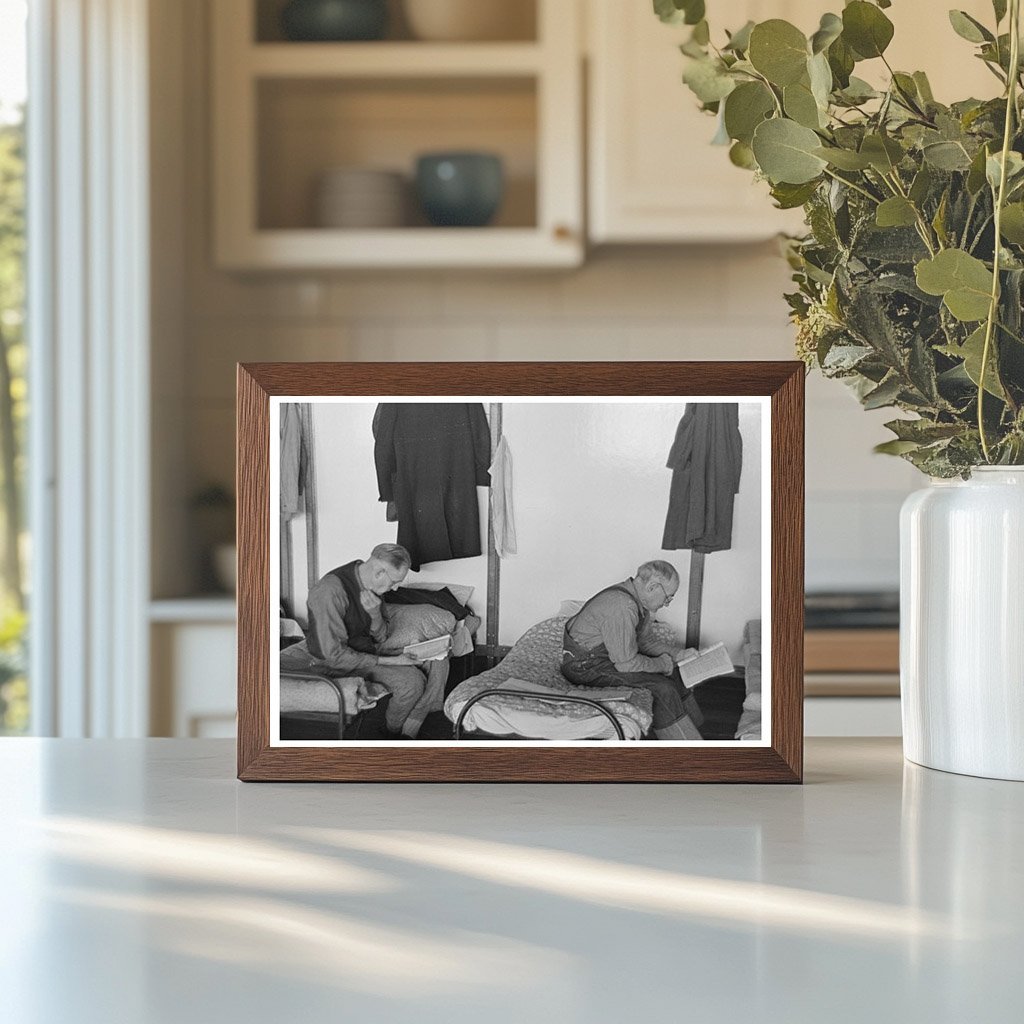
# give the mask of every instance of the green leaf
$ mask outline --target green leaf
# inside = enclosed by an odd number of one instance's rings
[[[814,154],[825,160],[831,165],[846,171],[854,171],[866,169],[871,166],[870,160],[860,153],[845,149],[832,147],[819,147],[814,150]]]
[[[893,38],[894,30],[892,22],[874,5],[863,0],[853,0],[843,10],[843,38],[857,56],[863,59],[879,57],[883,54]]]
[[[1002,211],[1000,228],[1002,237],[1009,242],[1019,245],[1024,246],[1024,203],[1014,203],[1006,206]]]
[[[948,234],[946,228],[946,221],[949,205],[950,191],[944,190],[931,224],[942,247],[948,246],[949,240]]]
[[[833,86],[833,77],[826,55],[820,54],[810,58],[807,63],[807,70],[811,92],[823,116],[821,122],[822,126],[826,125],[830,98]]]
[[[870,166],[884,173],[892,173],[903,158],[904,152],[900,144],[893,139],[879,134],[870,134],[865,136],[861,144],[860,153],[869,160]]]
[[[760,169],[772,183],[804,184],[818,178],[827,164],[814,152],[821,142],[815,132],[783,117],[759,123],[753,135],[752,148]]]
[[[981,325],[959,346],[939,346],[937,350],[953,358],[962,359],[964,370],[976,387],[980,385],[982,364],[984,349],[985,325]],[[1005,392],[999,380],[996,365],[996,353],[994,340],[990,345],[989,357],[985,373],[985,391],[998,398],[1005,400]]]
[[[917,87],[918,94],[925,103],[934,103],[934,96],[927,76],[923,71],[918,71],[913,73],[912,77]]]
[[[951,9],[948,13],[950,22],[955,32],[963,38],[973,43],[980,44],[987,41],[993,42],[996,36],[975,19],[965,12]]]
[[[755,68],[770,82],[781,87],[796,83],[804,74],[809,53],[807,39],[795,26],[781,19],[770,19],[755,26],[752,31],[748,51],[748,58]]]
[[[875,445],[873,449],[873,453],[901,456],[920,447],[919,443],[915,441],[903,440],[892,440]]]
[[[783,105],[786,115],[797,123],[811,129],[823,127],[822,113],[812,92],[808,82],[799,82],[786,86],[783,90]]]
[[[915,208],[909,200],[899,196],[886,199],[875,210],[875,223],[879,228],[910,226],[916,223],[917,219]]]
[[[878,97],[880,93],[869,84],[856,76],[850,76],[847,86],[841,90],[840,96],[846,101],[854,105],[858,105],[867,101]]]
[[[730,94],[736,86],[735,82],[716,60],[704,59],[691,59],[687,63],[683,76],[683,81],[704,104],[720,101]]]
[[[729,42],[725,45],[724,49],[740,53],[745,53],[749,47],[751,33],[756,23],[752,21],[748,21],[745,25],[730,36]]]
[[[756,127],[775,111],[775,101],[770,89],[761,82],[747,82],[739,84],[725,101],[725,125],[730,137],[749,145]]]
[[[771,194],[779,209],[791,209],[803,206],[817,191],[818,181],[813,181],[797,185],[783,182],[774,185],[771,189]]]
[[[695,25],[705,17],[705,0],[653,0],[654,11],[661,21],[668,24],[682,24]]]
[[[965,184],[970,195],[975,196],[986,185],[986,167],[988,155],[987,147],[982,147],[972,159]]]
[[[922,148],[922,155],[927,162],[939,170],[954,171],[968,170],[971,165],[971,158],[959,142],[942,140],[925,144]]]
[[[729,154],[730,161],[736,166],[748,170],[757,170],[757,163],[752,150],[749,145],[741,141],[735,141],[730,149]]]
[[[1005,18],[1007,11],[1007,0],[993,0],[993,7],[997,26]]]
[[[882,383],[862,397],[861,402],[866,411],[894,405],[899,397],[902,387],[901,379],[894,373],[891,377],[887,377]]]
[[[916,205],[920,206],[924,201],[928,195],[934,180],[934,176],[927,164],[923,164],[915,176],[908,194],[909,199]]]
[[[1006,168],[1006,179],[1008,189],[1012,190],[1014,182],[1024,174],[1024,157],[1012,150],[1007,153]],[[1003,155],[1001,151],[990,155],[986,162],[986,176],[989,183],[994,192],[998,189],[1003,163]]]
[[[694,27],[691,38],[694,42],[702,46],[707,46],[710,41],[710,31],[708,23],[705,19],[701,19]]]
[[[928,444],[954,437],[962,431],[963,427],[956,423],[940,423],[924,418],[914,420],[899,419],[886,423],[885,427],[895,434],[899,440],[912,441],[922,444]]]
[[[816,55],[822,53],[839,37],[843,30],[843,23],[841,18],[834,14],[826,13],[821,16],[819,29],[811,38],[812,53]]]
[[[855,66],[855,56],[841,35],[827,50],[829,64],[837,87],[844,90],[850,84],[852,72]]]
[[[959,321],[970,322],[986,318],[989,310],[992,273],[982,261],[959,249],[946,249],[930,259],[923,260],[916,265],[915,272],[917,283],[921,290],[932,295],[941,295],[948,309]]]

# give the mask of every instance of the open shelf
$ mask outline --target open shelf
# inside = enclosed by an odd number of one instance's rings
[[[504,166],[505,195],[491,226],[466,230],[477,234],[499,228],[535,228],[537,224],[537,117],[535,80],[354,80],[348,78],[327,80],[274,79],[257,84],[258,198],[257,226],[262,230],[326,229],[317,222],[315,198],[322,174],[337,167],[356,167],[399,172],[406,181],[407,200],[403,227],[377,229],[386,232],[430,227],[415,198],[414,178],[417,157],[433,151],[474,150],[498,154]]]
[[[249,48],[246,60],[253,75],[260,78],[283,77],[303,78],[360,77],[399,78],[442,74],[447,77],[464,75],[481,77],[537,74],[541,69],[543,53],[534,43],[456,43],[382,42],[378,43],[312,43],[299,45],[290,43],[265,44]]]
[[[533,41],[537,40],[537,0],[504,0],[499,15],[502,22],[502,30],[499,35],[500,40],[506,42]],[[250,39],[259,44],[271,44],[284,41],[291,46],[307,47],[315,44],[287,41],[282,28],[281,13],[289,0],[244,0],[251,5],[254,18]],[[410,19],[406,12],[406,0],[388,0],[388,22],[384,40],[380,41],[361,42],[354,45],[375,47],[387,42],[400,41],[420,42],[415,36]]]
[[[400,25],[397,38],[376,42],[304,43],[280,41],[278,0],[220,0],[212,7],[214,107],[212,123],[215,195],[214,242],[217,265],[230,269],[382,267],[575,267],[583,260],[581,75],[577,5],[560,0],[523,0],[531,27],[527,38],[500,42],[437,43],[412,41]],[[476,228],[431,227],[420,210],[413,187],[418,156],[451,151],[490,153],[501,157],[504,177],[503,201],[491,224]],[[343,169],[386,171],[404,176],[409,200],[401,213],[381,199],[379,218],[363,205],[347,223],[381,223],[370,229],[335,228],[338,218],[318,215],[317,195],[326,174]]]

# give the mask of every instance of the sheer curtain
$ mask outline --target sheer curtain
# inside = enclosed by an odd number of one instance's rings
[[[28,286],[32,404],[30,478],[33,545],[31,663],[36,734],[68,736],[145,736],[148,722],[148,628],[149,268],[147,0],[32,0],[29,18],[29,241]]]

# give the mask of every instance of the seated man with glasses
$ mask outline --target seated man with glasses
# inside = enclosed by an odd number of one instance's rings
[[[651,635],[654,612],[670,604],[679,587],[679,575],[673,566],[663,560],[643,563],[632,578],[604,589],[585,603],[582,609],[566,622],[561,670],[564,677],[574,684],[604,687],[628,685],[649,689],[653,695],[653,725],[658,739],[702,739],[699,729],[702,718],[694,698],[682,682],[676,663],[683,649],[671,649]]]
[[[317,670],[339,677],[355,677],[363,680],[353,702],[356,708],[374,705],[382,685],[391,696],[386,708],[386,727],[391,736],[414,735],[414,730],[404,728],[411,712],[423,695],[430,674],[447,674],[448,661],[433,661],[426,665],[406,655],[383,655],[377,652],[389,633],[383,610],[383,596],[398,588],[409,572],[411,560],[408,550],[396,544],[378,544],[365,561],[352,561],[329,572],[312,587],[308,596],[309,625],[305,641],[282,651],[280,662],[283,670]],[[362,734],[358,738],[386,738]]]

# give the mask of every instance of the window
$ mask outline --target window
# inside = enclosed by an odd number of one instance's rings
[[[25,493],[25,454],[27,411],[25,316],[25,208],[26,0],[0,0],[0,734],[25,733],[30,722],[26,648],[27,626],[26,562],[29,556]]]

